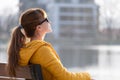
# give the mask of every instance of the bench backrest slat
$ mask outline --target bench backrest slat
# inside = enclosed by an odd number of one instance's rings
[[[29,66],[26,66],[22,67],[20,65],[16,71],[16,78],[23,78],[28,79],[32,79],[30,70]],[[6,70],[6,63],[0,63],[0,76],[9,77],[8,72]],[[2,78],[2,80],[3,80],[3,79]]]

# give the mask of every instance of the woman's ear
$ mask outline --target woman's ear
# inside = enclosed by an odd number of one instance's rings
[[[39,25],[35,28],[38,30],[42,29],[41,28],[41,26]]]

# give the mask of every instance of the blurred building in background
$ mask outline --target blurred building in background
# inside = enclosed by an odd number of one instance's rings
[[[52,35],[48,35],[46,39],[52,43],[54,43],[53,44],[61,58],[64,65],[64,66],[69,67],[79,66],[83,67],[87,66],[96,65],[98,64],[98,52],[93,50],[89,50],[85,48],[85,47],[89,45],[90,46],[95,44],[97,40],[98,30],[98,19],[99,14],[98,7],[94,2],[94,0],[47,0],[43,1],[37,0],[35,1],[31,0],[20,0],[20,2],[22,6],[20,6],[20,11],[23,11],[29,8],[34,7],[40,7],[46,10],[48,14],[49,19],[51,20],[53,29],[53,33],[50,34]],[[29,4],[27,4],[28,2],[29,1]]]
[[[45,5],[44,0],[43,1],[37,0],[33,1],[35,0],[19,0],[19,11],[20,13],[26,10],[26,9],[33,8],[39,8],[40,7],[46,10],[46,3]],[[45,0],[45,1],[46,1],[47,0]]]
[[[85,46],[87,46],[96,43],[97,36],[98,32],[97,33],[98,27],[98,6],[96,5],[95,4],[93,0],[89,1],[91,0],[57,0],[51,5],[49,5],[48,10],[51,11],[50,14],[54,14],[51,17],[53,24],[53,28],[55,32],[54,33],[55,39],[50,41],[54,41],[54,44],[56,44],[58,49],[59,52],[58,52],[60,56],[63,61],[63,64],[67,67],[84,66],[82,67],[93,65],[97,65],[97,56],[96,51],[86,49]],[[55,42],[56,40],[56,43]]]

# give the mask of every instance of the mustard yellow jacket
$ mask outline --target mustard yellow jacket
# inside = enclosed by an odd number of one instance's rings
[[[82,72],[78,73],[74,73],[67,71],[68,70],[64,67],[63,66],[61,62],[59,57],[54,49],[51,45],[52,44],[46,43],[48,42],[38,40],[34,40],[34,41],[28,43],[22,48],[21,49],[19,55],[20,53],[20,57],[19,64],[22,66],[28,65],[29,61],[31,62],[29,63],[40,64],[42,67],[42,71],[44,80],[90,80],[90,75],[88,73]]]

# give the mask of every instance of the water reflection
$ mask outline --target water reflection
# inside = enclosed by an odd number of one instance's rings
[[[6,50],[7,46],[6,45],[1,43],[0,46],[0,63],[8,62],[7,61],[7,55]]]
[[[110,45],[112,46],[104,45],[100,45],[98,46],[91,46],[83,47],[87,50],[88,49],[93,50],[97,50],[98,52],[98,62],[97,66],[91,66],[87,68],[82,68],[82,69],[78,67],[70,68],[69,69],[69,70],[74,72],[85,71],[85,70],[90,72],[91,73],[93,78],[96,80],[119,80],[120,78],[120,67],[119,69],[120,65],[119,63],[120,59],[120,46],[118,45]]]
[[[97,66],[102,67],[114,67],[112,68],[120,67],[120,64],[117,62],[120,61],[120,46],[118,45],[110,45],[108,46],[104,45],[100,45],[98,46],[93,46],[89,49],[97,49],[99,52],[99,65]]]

